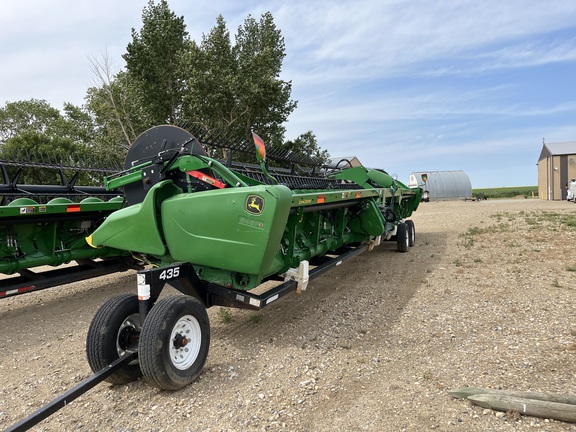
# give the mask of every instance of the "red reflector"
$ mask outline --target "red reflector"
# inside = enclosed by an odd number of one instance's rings
[[[36,289],[36,286],[32,285],[31,286],[23,287],[18,289],[18,292],[21,293],[31,291]]]
[[[323,203],[325,202],[325,198],[324,195],[318,195],[317,199],[317,203]]]
[[[36,286],[32,285],[30,286],[24,287],[11,290],[3,291],[5,292],[0,291],[0,297],[10,296],[34,290],[36,289]]]
[[[214,186],[221,189],[226,187],[225,183],[222,182],[216,179],[201,172],[197,171],[189,171],[186,173],[204,182]]]
[[[80,212],[80,204],[75,204],[71,205],[68,205],[67,208],[67,212]]]

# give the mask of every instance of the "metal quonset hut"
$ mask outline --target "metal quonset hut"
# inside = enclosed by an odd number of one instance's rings
[[[413,172],[410,176],[408,187],[419,187],[423,188],[425,192],[422,200],[438,200],[461,199],[472,198],[472,188],[469,176],[462,170],[454,171],[431,171]],[[426,190],[428,193],[426,198]]]

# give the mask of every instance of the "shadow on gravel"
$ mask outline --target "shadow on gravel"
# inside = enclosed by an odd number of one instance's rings
[[[222,379],[219,375],[209,373],[211,369],[227,369],[270,349],[285,349],[304,357],[316,352],[344,349],[361,349],[365,343],[371,345],[385,339],[402,313],[405,306],[425,282],[427,276],[439,263],[446,248],[446,233],[419,233],[416,245],[406,253],[398,252],[394,241],[385,242],[371,252],[367,252],[345,263],[310,283],[307,290],[300,295],[291,294],[259,312],[230,310],[230,322],[224,323],[219,316],[217,307],[209,309],[212,331],[212,344],[206,371],[198,382]],[[10,331],[10,339],[17,339],[18,335],[33,334],[40,324],[44,333],[51,333],[51,327],[70,333],[82,326],[81,333],[86,331],[96,309],[108,299],[118,294],[135,292],[135,275],[129,272],[0,300],[0,320]],[[62,326],[62,322],[69,322],[71,326]],[[369,335],[364,338],[358,335]]]
[[[43,327],[47,327],[53,322],[59,325],[63,322],[69,321],[71,326],[78,326],[78,319],[88,319],[88,325],[97,308],[111,297],[131,291],[136,292],[135,272],[124,272],[83,281],[7,298],[0,300],[0,321],[14,331],[27,331],[26,326],[34,326],[33,322],[41,320]]]
[[[142,400],[158,397],[172,401],[189,401],[192,396],[205,405],[214,402],[203,399],[203,394],[214,395],[214,388],[221,392],[253,388],[259,374],[266,375],[266,355],[273,350],[276,358],[286,359],[286,370],[279,379],[287,380],[283,390],[291,388],[300,368],[310,359],[318,365],[324,356],[371,356],[371,350],[386,349],[384,343],[407,304],[420,289],[425,289],[426,274],[438,266],[446,247],[446,235],[442,233],[420,233],[415,246],[407,253],[398,253],[395,242],[386,242],[374,250],[347,262],[312,282],[302,295],[291,294],[259,312],[231,310],[231,321],[225,324],[219,319],[218,306],[209,310],[212,328],[212,346],[204,372],[195,383],[178,392],[161,392],[142,380],[123,386],[100,385],[90,392],[90,400],[100,401],[114,395],[123,403],[132,403],[125,395],[137,392]],[[68,332],[76,335],[73,342],[54,342],[54,349],[62,350],[62,355],[53,354],[57,360],[71,350],[74,359],[68,369],[76,372],[76,362],[80,361],[82,374],[88,370],[83,358],[83,342],[77,335],[86,331],[96,309],[109,298],[124,292],[135,292],[135,275],[128,272],[84,282],[80,285],[59,287],[0,301],[0,320],[5,327],[11,329],[5,336],[13,340],[34,335],[31,344],[54,340],[67,339]],[[45,367],[43,358],[38,358],[38,367]],[[283,363],[274,365],[273,377]],[[76,404],[69,409],[67,416],[72,414]],[[9,345],[6,340],[1,345],[6,349]],[[67,369],[60,373],[69,373]]]
[[[447,234],[439,232],[427,233],[419,233],[416,244],[406,253],[397,252],[396,241],[390,241],[345,263],[310,283],[307,290],[300,295],[291,294],[259,312],[230,310],[229,322],[224,323],[219,319],[217,307],[211,312],[212,340],[219,346],[229,344],[237,351],[248,356],[266,346],[330,349],[350,346],[356,339],[346,340],[354,337],[354,333],[367,333],[385,335],[394,325],[406,305],[418,290],[422,288],[429,273],[438,266],[447,245]],[[217,348],[212,354],[210,360],[217,363],[223,360],[218,358]]]

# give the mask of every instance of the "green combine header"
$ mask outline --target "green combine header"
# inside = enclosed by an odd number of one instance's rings
[[[254,134],[254,143],[211,134],[201,130],[191,132],[175,126],[157,126],[143,133],[130,147],[123,169],[105,177],[105,192],[120,197],[105,199],[89,197],[77,203],[61,196],[42,204],[27,198],[17,198],[0,208],[0,272],[16,278],[5,277],[4,297],[32,286],[39,280],[51,280],[49,276],[33,277],[32,268],[46,265],[55,266],[72,261],[94,267],[109,262],[119,270],[138,266],[136,294],[112,298],[98,310],[88,331],[86,350],[89,364],[95,373],[129,354],[138,358],[118,368],[107,380],[113,383],[126,383],[143,375],[154,385],[162,389],[176,390],[190,383],[200,374],[208,354],[210,335],[207,308],[215,305],[258,310],[291,292],[304,292],[310,281],[343,262],[388,240],[395,240],[399,252],[407,252],[415,239],[414,223],[408,219],[421,202],[422,190],[409,188],[380,169],[353,167],[345,160],[332,167],[310,157],[282,152],[267,153],[262,139]],[[231,157],[232,152],[251,152],[255,150],[257,163],[234,163]],[[166,282],[184,295],[159,297]],[[285,168],[270,168],[270,160],[278,163]],[[221,159],[209,156],[217,153],[229,156]],[[61,282],[59,273],[52,285]]]

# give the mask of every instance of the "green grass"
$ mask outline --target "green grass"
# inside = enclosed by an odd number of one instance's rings
[[[253,324],[258,324],[262,322],[264,318],[261,314],[255,314],[250,316],[249,321]]]
[[[232,320],[232,315],[229,308],[220,307],[218,310],[217,314],[219,321],[223,324],[229,324]]]
[[[576,228],[576,215],[572,214],[563,214],[555,212],[550,212],[544,211],[535,215],[534,217],[537,221],[542,222],[548,222],[549,224],[553,224],[561,226],[564,225],[571,228]]]
[[[523,196],[527,198],[538,197],[538,186],[517,186],[513,187],[489,188],[476,188],[472,190],[473,197],[487,198],[491,199],[506,198],[510,198],[518,196]]]

